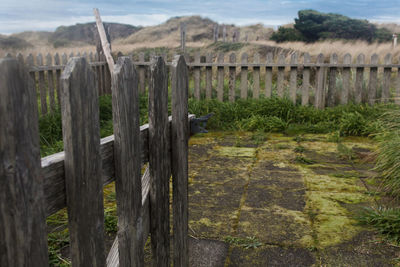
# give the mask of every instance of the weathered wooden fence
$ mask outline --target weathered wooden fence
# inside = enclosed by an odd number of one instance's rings
[[[76,57],[69,60],[59,78],[64,147],[65,151],[40,159],[38,123],[38,104],[33,82],[24,66],[12,58],[0,59],[0,262],[0,266],[48,266],[48,257],[46,237],[46,217],[67,206],[72,266],[143,266],[143,247],[150,232],[155,266],[170,266],[170,247],[169,178],[172,173],[173,185],[173,216],[174,266],[188,266],[187,228],[188,216],[187,180],[188,176],[187,146],[189,131],[187,102],[188,82],[187,67],[184,58],[177,56],[171,65],[172,79],[172,117],[168,117],[168,80],[166,64],[162,58],[156,58],[150,63],[149,84],[149,124],[139,126],[138,74],[129,57],[119,58],[113,74],[112,88],[114,135],[100,139],[98,93],[94,68],[86,59]],[[107,257],[105,252],[104,231],[103,185],[116,181],[116,192],[118,223],[118,235]],[[141,177],[141,168],[147,161],[149,166]]]
[[[380,59],[375,53],[368,61],[362,53],[354,59],[348,53],[341,59],[334,53],[328,60],[321,54],[313,60],[308,53],[300,55],[298,53],[274,55],[270,52],[263,57],[256,53],[251,58],[245,53],[239,56],[234,53],[228,55],[222,54],[202,56],[197,54],[192,56],[186,55],[187,64],[191,74],[189,96],[198,99],[204,98],[208,99],[215,98],[221,101],[234,101],[239,98],[280,97],[286,97],[295,103],[306,105],[311,104],[318,108],[343,104],[350,102],[361,103],[394,102],[400,105],[400,61],[395,63],[390,54]],[[61,71],[65,66],[67,56],[63,53],[61,64],[57,53],[52,66],[51,55],[46,56],[46,66],[42,64],[41,55],[37,56],[36,65],[32,64],[34,56],[30,55],[24,60],[21,55],[16,56],[19,60],[24,61],[29,65],[30,73],[37,81],[37,89],[40,95],[41,113],[46,114],[49,108],[54,109],[60,86],[59,79]],[[88,59],[97,76],[99,95],[110,93],[110,77],[104,58],[99,61],[98,57],[93,54],[85,55]],[[138,70],[139,92],[143,93],[148,89],[150,60],[153,55],[145,57],[144,52],[131,56]],[[167,60],[167,55],[162,56]]]

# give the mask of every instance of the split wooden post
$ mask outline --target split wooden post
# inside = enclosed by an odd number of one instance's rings
[[[51,112],[54,113],[56,108],[55,99],[54,81],[53,70],[48,70],[47,73],[48,90],[49,92],[50,106]],[[48,53],[46,57],[46,66],[51,67],[52,65],[52,56]]]
[[[360,104],[362,101],[363,95],[363,91],[364,71],[364,67],[357,67],[356,70],[356,79],[355,83],[354,100],[356,104]],[[356,61],[357,65],[361,65],[365,63],[365,58],[364,54],[359,54]]]
[[[336,91],[336,77],[337,69],[336,65],[338,64],[338,55],[335,53],[333,53],[330,58],[330,62],[331,66],[329,68],[329,80],[327,96],[327,105],[328,107],[332,107],[335,105]]]
[[[278,55],[278,61],[279,67],[278,65],[277,83],[277,94],[279,98],[283,98],[284,96],[284,85],[285,63],[285,55],[282,53]]]
[[[13,267],[22,266],[48,266],[47,239],[43,187],[43,179],[41,171],[38,120],[38,112],[36,92],[33,88],[33,81],[29,78],[29,74],[22,64],[11,58],[0,59],[0,126],[0,184],[0,224],[2,228],[0,232],[0,265]]]
[[[173,61],[171,66],[172,74],[172,108],[171,143],[172,181],[173,179],[173,234],[174,262],[173,266],[182,267],[189,266],[188,233],[188,140],[189,134],[188,111],[188,79],[187,66],[183,56],[176,56]]]
[[[258,66],[254,66],[253,69],[253,98],[258,99],[260,94],[260,67]],[[254,59],[253,60],[254,64],[260,64],[260,57],[259,53],[255,53],[254,55]]]
[[[109,66],[109,69],[112,70],[114,69],[114,61],[111,54],[111,47],[107,39],[107,38],[103,24],[100,16],[99,11],[97,8],[94,8],[93,11],[95,16],[97,28],[99,33],[100,38],[104,54],[106,58],[106,60]]]
[[[305,65],[311,63],[311,58],[308,52],[303,55],[303,62],[305,66],[304,66],[303,70],[303,74],[302,93],[302,103],[301,101],[302,106],[306,106],[309,104],[309,100],[310,82],[310,67]]]
[[[95,76],[86,60],[82,58],[71,58],[61,76],[62,88],[61,102],[63,135],[65,156],[64,165],[68,215],[72,266],[105,266],[104,238],[104,220],[102,171],[100,149],[100,138],[98,92],[95,87]]]
[[[247,99],[248,93],[248,66],[246,66],[248,62],[248,57],[247,53],[243,53],[241,57],[241,63],[243,64],[241,67],[241,82],[240,80],[241,98],[243,99]]]
[[[206,99],[211,99],[212,95],[212,67],[211,65],[205,67],[206,75]],[[213,56],[211,55],[213,54],[207,54],[206,59],[206,63],[212,63]]]
[[[42,115],[46,115],[48,113],[47,106],[47,94],[45,85],[44,80],[44,71],[39,71],[39,75],[38,82],[40,94],[41,109],[41,113]],[[37,56],[37,62],[36,62],[38,66],[43,66],[43,59],[42,54],[39,53]]]
[[[391,66],[385,66],[384,69],[383,77],[382,96],[381,100],[384,104],[385,103],[389,102],[390,98],[390,90],[391,70]],[[390,53],[386,55],[384,59],[384,63],[385,65],[389,65],[392,64],[392,56]]]
[[[343,67],[342,77],[343,81],[343,87],[341,97],[341,104],[346,105],[348,102],[350,92],[350,88],[351,72],[351,67],[349,66],[347,67]],[[350,65],[352,60],[351,57],[351,56],[348,52],[346,55],[345,53],[343,60],[343,64],[347,64]]]
[[[150,71],[149,98],[149,165],[151,181],[150,190],[150,196],[151,240],[153,256],[153,266],[170,266],[170,241],[169,208],[169,191],[170,167],[170,141],[168,117],[168,80],[166,64],[160,56],[152,59]]]
[[[229,100],[230,102],[234,102],[235,101],[236,77],[236,67],[234,66],[230,66],[229,69]],[[235,53],[231,53],[229,59],[229,63],[236,63],[236,57]]]
[[[224,93],[224,66],[222,66],[218,65],[217,70],[217,84],[218,82],[217,89],[217,96],[218,100],[222,102],[223,101]],[[224,52],[223,54],[222,52],[218,54],[217,62],[220,64],[223,64],[224,62]]]
[[[319,54],[317,58],[317,64],[319,64],[318,68],[317,66],[316,82],[315,101],[315,107],[319,109],[323,109],[325,105],[324,96],[324,73],[325,71],[323,66],[320,65],[324,63],[324,56],[323,54]]]
[[[112,82],[113,123],[114,129],[114,153],[116,188],[116,194],[118,218],[118,236],[119,264],[121,267],[126,266],[143,266],[144,262],[143,245],[143,229],[141,213],[142,201],[141,158],[140,124],[139,117],[139,103],[138,82],[136,70],[129,57],[119,57],[113,73],[114,78]]]
[[[297,71],[298,57],[298,53],[296,52],[291,55],[291,59],[290,76],[290,89],[289,96],[291,100],[294,104],[296,104],[297,90]]]
[[[194,97],[198,100],[199,100],[201,96],[200,93],[200,75],[201,67],[199,66],[194,66],[193,74],[194,76]],[[198,53],[196,53],[194,59],[194,63],[196,64],[200,64],[200,54]]]
[[[272,69],[273,59],[273,55],[270,51],[266,56],[266,61],[267,67],[266,65],[265,82],[265,97],[270,98],[272,93]]]
[[[368,103],[371,105],[375,104],[377,96],[377,76],[378,70],[377,66],[371,66],[370,71],[369,79],[368,98]],[[371,64],[373,65],[377,65],[379,62],[379,58],[377,54],[376,53],[371,56]]]

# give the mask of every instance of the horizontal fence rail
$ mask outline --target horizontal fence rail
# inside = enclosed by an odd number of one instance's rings
[[[303,105],[313,105],[318,108],[322,108],[352,102],[373,104],[379,102],[394,102],[400,105],[400,62],[394,63],[391,53],[380,59],[376,53],[368,60],[362,53],[353,59],[349,53],[340,58],[333,53],[328,60],[322,53],[312,60],[309,54],[305,53],[280,54],[276,55],[269,53],[263,56],[257,53],[250,57],[245,53],[241,55],[218,53],[220,54],[202,56],[198,54],[185,56],[190,71],[189,90],[189,96],[198,99],[210,99],[215,98],[221,101],[234,101],[239,98],[280,97],[285,97],[296,103]],[[22,62],[26,62],[29,67],[31,77],[35,78],[40,101],[40,110],[42,115],[55,110],[59,92],[59,76],[65,66],[68,55],[46,55],[46,64],[42,63],[40,54],[36,56],[36,63],[32,54],[25,59],[20,53],[15,57]],[[104,56],[91,53],[81,55],[87,58],[92,68],[95,72],[99,95],[111,93],[110,75],[105,61]],[[149,87],[150,60],[155,54],[148,55],[143,53],[129,56],[133,59],[133,64],[137,67],[140,93],[146,93]],[[171,62],[166,62],[166,66],[171,66]],[[166,60],[166,54],[161,56]]]
[[[90,63],[83,57],[75,57],[69,60],[60,76],[60,90],[64,147],[65,151],[42,158],[40,163],[38,127],[38,109],[34,86],[24,65],[12,58],[0,59],[0,95],[0,123],[11,127],[0,127],[0,148],[5,152],[0,154],[0,174],[10,179],[2,179],[0,185],[1,217],[0,261],[7,266],[48,266],[45,218],[67,206],[69,224],[72,266],[143,266],[143,251],[145,242],[150,233],[153,246],[154,266],[168,266],[171,258],[176,266],[188,266],[187,227],[187,170],[187,142],[189,135],[188,121],[195,116],[187,114],[188,75],[184,57],[177,57],[173,62],[172,115],[168,117],[168,105],[167,68],[162,57],[153,62],[150,76],[153,86],[153,93],[149,95],[149,124],[139,126],[138,72],[129,57],[120,58],[116,65],[113,82],[113,123],[115,135],[99,139],[98,88],[96,84],[96,75]],[[118,234],[108,255],[104,250],[104,225],[103,187],[116,180],[116,193],[118,217]],[[179,249],[171,257],[169,247],[170,242],[169,203],[169,178],[172,173],[173,185],[174,246]],[[149,163],[145,172],[141,175],[142,165]],[[17,233],[14,237],[2,233]]]

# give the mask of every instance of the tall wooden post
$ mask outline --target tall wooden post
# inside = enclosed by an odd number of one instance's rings
[[[185,53],[186,46],[185,42],[186,44],[186,24],[183,22],[182,21],[180,25],[181,35],[181,49],[182,53]]]

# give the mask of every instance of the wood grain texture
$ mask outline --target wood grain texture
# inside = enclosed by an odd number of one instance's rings
[[[309,100],[310,82],[310,67],[304,67],[303,69],[303,73],[302,92],[302,97],[301,104],[302,106],[306,106],[309,104]],[[308,64],[311,62],[311,58],[308,52],[303,55],[303,62],[304,64]]]
[[[236,67],[229,67],[229,93],[228,97],[230,102],[234,102],[235,100],[236,81]],[[229,62],[231,63],[235,63],[236,61],[236,55],[235,53],[231,53],[229,57]]]
[[[260,94],[260,67],[253,67],[253,98],[258,99]],[[260,63],[260,55],[259,53],[255,53],[254,55],[253,62],[257,64]]]
[[[350,91],[351,77],[351,68],[349,67],[343,67],[342,74],[343,83],[343,87],[341,97],[340,99],[342,104],[344,105],[348,103]],[[343,62],[345,64],[350,64],[352,60],[351,57],[352,56],[348,53],[344,55]]]
[[[114,61],[111,54],[111,46],[109,42],[108,41],[102,21],[99,12],[98,8],[94,8],[93,11],[95,16],[96,24],[101,42],[102,47],[104,55],[105,55],[109,68],[112,72],[114,69]]]
[[[297,71],[298,73],[297,67],[294,67],[294,66],[290,68],[290,80],[289,97],[291,101],[295,104],[296,103],[297,89]],[[291,59],[290,63],[293,64],[298,64],[298,53],[296,52],[291,55]]]
[[[272,67],[266,67],[265,80],[265,97],[270,98],[272,93]],[[269,52],[266,57],[266,64],[270,64],[273,63],[273,54],[270,52]]]
[[[168,79],[166,65],[164,61],[161,57],[153,58],[150,73],[149,98],[149,165],[151,181],[150,194],[151,241],[153,256],[153,266],[170,266],[170,236],[169,213],[169,192],[170,164],[170,138],[168,120]]]
[[[120,57],[115,67],[113,75],[112,95],[114,138],[114,155],[115,169],[117,210],[118,218],[118,233],[119,263],[121,267],[126,266],[143,266],[144,262],[143,245],[143,229],[141,212],[142,202],[142,196],[140,138],[139,109],[139,101],[138,82],[136,70],[129,57]]]
[[[240,87],[241,95],[240,95],[242,99],[247,99],[248,95],[248,67],[244,66],[242,66],[241,69],[241,74]],[[247,64],[248,62],[248,57],[247,53],[243,53],[241,57],[241,63],[243,64]]]
[[[363,92],[364,72],[364,68],[362,67],[358,67],[360,68],[356,68],[356,78],[354,90],[354,99],[355,103],[360,104],[362,101],[363,96]],[[364,64],[365,62],[365,55],[363,54],[359,54],[356,60],[357,64]]]
[[[205,70],[206,74],[206,99],[211,99],[212,95],[212,68],[210,65],[208,68],[207,66]],[[206,61],[207,63],[211,63],[213,58],[212,54],[207,54],[206,57]]]
[[[324,74],[325,70],[324,67],[319,67],[317,68],[316,81],[315,101],[315,103],[314,104],[316,108],[321,109],[323,109],[325,105],[324,92]],[[317,58],[317,63],[323,63],[324,61],[324,56],[323,54],[319,54]]]
[[[371,67],[370,70],[369,80],[368,89],[368,102],[371,106],[372,105],[376,103],[377,93],[377,78],[378,68],[376,67]],[[373,54],[371,57],[371,64],[378,64],[379,60],[379,58],[377,54]]]
[[[336,92],[336,77],[337,67],[334,66],[338,64],[338,55],[335,53],[334,52],[331,56],[329,62],[330,60],[331,65],[334,65],[331,67],[329,67],[329,76],[328,91],[326,99],[327,105],[328,107],[332,107],[335,106]]]
[[[200,93],[200,71],[201,71],[200,67],[194,67],[193,71],[194,81],[194,97],[199,100],[201,96]],[[198,53],[196,53],[194,58],[194,62],[196,63],[200,63],[200,54]]]
[[[173,266],[182,267],[189,266],[188,231],[188,148],[189,124],[187,119],[188,115],[188,89],[189,83],[186,63],[183,56],[176,56],[172,64],[172,115],[171,138],[171,166],[173,185],[173,246],[174,250],[173,261]]]
[[[384,69],[383,78],[382,93],[381,100],[384,104],[385,103],[389,102],[390,98],[390,89],[391,71],[391,67],[385,67]],[[384,64],[389,65],[392,63],[392,56],[390,53],[386,55],[384,59]]]
[[[219,101],[223,101],[224,99],[224,68],[223,66],[221,67],[217,67],[217,98]],[[224,52],[223,54],[222,52],[218,54],[217,62],[219,63],[223,63],[224,61]]]
[[[56,81],[56,89],[57,99],[57,103],[60,107],[61,104],[60,93],[61,81],[60,83],[61,74],[61,70],[59,69],[55,71]],[[55,66],[59,66],[61,64],[60,57],[58,53],[56,53],[54,57],[54,64]]]
[[[38,112],[36,93],[33,87],[33,82],[24,66],[13,58],[0,59],[0,173],[0,266],[48,266],[47,239],[46,224],[44,211],[43,186],[43,180],[41,176],[39,143]]]
[[[104,237],[103,183],[101,176],[100,137],[98,93],[95,87],[95,76],[86,60],[82,58],[71,58],[61,76],[62,90],[61,104],[63,134],[65,157],[64,163],[68,216],[68,223],[70,235],[70,245],[72,266],[105,266]]]
[[[40,101],[41,113],[42,115],[46,115],[48,113],[47,106],[47,94],[44,79],[44,71],[39,71],[38,76],[38,83],[40,95]],[[43,59],[42,54],[38,53],[40,54],[37,55],[36,62],[38,66],[42,66],[43,64]]]
[[[139,92],[142,94],[146,93],[145,92],[145,79],[146,79],[145,75],[146,67],[142,65],[140,65],[138,66],[139,84]],[[144,54],[145,53],[141,52],[139,54],[139,61],[144,62],[145,60]]]
[[[56,108],[55,94],[54,83],[54,79],[53,70],[48,70],[47,73],[47,80],[49,96],[50,106],[51,112],[54,112]],[[46,56],[46,65],[48,66],[52,66],[52,56],[48,53]]]
[[[285,68],[284,66],[280,66],[278,67],[277,80],[277,94],[279,98],[283,98],[284,96],[284,84]],[[278,64],[280,64],[284,65],[285,63],[285,55],[281,53],[281,54],[278,55]]]

